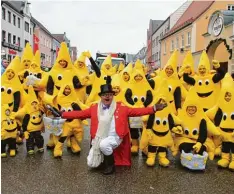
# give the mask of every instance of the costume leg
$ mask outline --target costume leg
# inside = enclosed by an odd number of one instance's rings
[[[234,171],[234,143],[231,143],[231,153],[232,151],[231,158],[232,160],[229,165],[229,169],[233,171]]]
[[[2,158],[7,157],[6,150],[7,141],[5,140],[1,140],[1,157],[4,157]]]
[[[54,136],[55,135],[51,134],[50,133],[49,140],[46,146],[47,146],[47,149],[53,149],[55,147]]]
[[[148,166],[154,166],[155,165],[156,153],[157,148],[158,147],[154,146],[149,145],[148,148],[148,153],[147,158],[148,156],[146,163]]]
[[[83,138],[83,128],[81,127],[77,128],[74,128],[73,131],[74,136],[79,143],[81,143]]]
[[[17,130],[16,143],[18,144],[22,144],[23,142],[23,138],[22,140],[23,135],[22,128],[21,130],[21,125],[22,125],[20,121],[17,120],[16,123],[17,121]]]
[[[215,156],[221,156],[221,151],[222,153],[221,148],[221,143],[222,145],[220,136],[215,136],[214,138],[213,136],[213,140],[215,147]]]
[[[34,134],[36,146],[37,146],[39,152],[43,152],[44,150],[43,145],[44,147],[44,140],[43,136],[42,136],[40,131],[33,132],[36,134]]]
[[[217,162],[219,163],[217,163],[219,167],[223,168],[227,168],[229,164],[230,160],[230,156],[231,146],[230,142],[222,142],[222,150],[221,159]]]
[[[73,134],[71,137],[70,135],[71,149],[73,153],[78,153],[82,150],[81,149],[78,143],[76,138],[75,138]]]
[[[26,141],[26,146],[28,154],[34,154],[34,137],[33,132],[29,132],[29,137]]]
[[[9,138],[8,141],[8,143],[10,151],[10,156],[14,157],[16,154],[16,138]]]
[[[130,131],[132,141],[131,142],[132,146],[131,147],[131,153],[136,154],[138,153],[139,147],[139,139],[138,141],[139,137],[139,132],[138,128],[131,128]]]
[[[164,167],[168,167],[170,163],[170,162],[167,158],[167,149],[164,147],[159,147],[158,150],[159,164],[160,165]]]

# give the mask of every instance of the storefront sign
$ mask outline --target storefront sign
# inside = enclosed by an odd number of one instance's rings
[[[223,28],[223,19],[221,17],[217,17],[214,21],[213,26],[213,32],[214,36],[218,36],[221,32]]]
[[[17,54],[17,52],[11,49],[10,48],[8,52],[10,53],[8,54],[15,55]]]

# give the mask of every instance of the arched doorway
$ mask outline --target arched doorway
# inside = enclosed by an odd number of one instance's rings
[[[232,60],[232,50],[228,44],[227,45],[226,39],[219,38],[219,39],[212,40],[207,47],[206,51],[211,62],[214,59],[219,61],[221,66],[224,70],[226,72],[228,72],[228,62],[231,58]]]

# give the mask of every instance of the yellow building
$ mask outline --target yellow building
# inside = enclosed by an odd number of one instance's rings
[[[178,66],[181,66],[182,62],[187,50],[191,50],[194,58],[195,64],[196,69],[202,52],[202,51],[206,50],[210,59],[216,59],[220,61],[222,66],[225,70],[230,72],[234,72],[234,1],[193,1],[175,25],[161,40],[161,55],[162,67],[164,66],[175,48],[180,51],[180,55],[178,61]]]

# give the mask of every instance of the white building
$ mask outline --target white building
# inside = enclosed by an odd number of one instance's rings
[[[192,2],[193,1],[187,1],[182,5],[165,20],[153,33],[152,40],[152,61],[155,62],[157,68],[161,66],[161,59],[160,61],[161,55],[161,45],[160,41],[163,36],[175,25],[178,20],[183,14],[188,7]]]
[[[21,56],[24,47],[26,42],[25,40],[29,41],[32,47],[33,45],[33,25],[34,25],[30,20],[31,13],[29,15],[24,12],[27,10],[29,14],[30,13],[29,9],[29,5],[23,1],[2,1],[2,18],[1,22],[2,22],[1,28],[2,32],[2,42],[1,47],[2,55],[6,55],[4,56],[10,61],[17,55]],[[25,29],[27,29],[27,22],[29,25],[29,32],[25,32]],[[30,31],[31,29],[31,33],[30,35]]]

